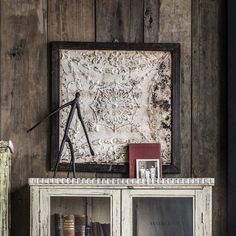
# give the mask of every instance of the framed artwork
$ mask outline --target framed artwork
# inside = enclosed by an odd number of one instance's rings
[[[160,159],[136,159],[136,178],[149,179],[153,179],[160,178],[161,176],[161,174]]]
[[[161,157],[164,165],[164,173],[177,173],[179,169],[179,127],[180,120],[179,83],[180,44],[137,44],[115,43],[92,43],[70,42],[51,42],[50,47],[50,76],[52,84],[52,95],[51,99],[52,109],[56,109],[61,105],[73,99],[76,92],[80,92],[81,98],[80,103],[81,111],[95,155],[91,157],[80,122],[74,118],[70,132],[70,136],[75,152],[76,169],[79,171],[110,172],[128,173],[128,143],[161,143],[162,151]],[[65,122],[68,115],[68,109],[63,109],[59,115],[55,115],[52,119],[51,146],[51,166],[54,166],[65,126]],[[59,170],[67,169],[70,159],[69,150],[63,153]]]

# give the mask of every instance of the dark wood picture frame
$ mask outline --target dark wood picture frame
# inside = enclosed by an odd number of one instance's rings
[[[132,43],[98,43],[76,42],[51,42],[49,45],[49,52],[50,56],[49,61],[49,74],[51,82],[51,109],[54,110],[59,107],[59,96],[60,74],[59,64],[60,62],[59,51],[63,49],[72,50],[124,50],[163,51],[171,52],[172,60],[172,92],[171,96],[172,106],[171,112],[172,118],[172,136],[171,143],[172,147],[171,164],[167,165],[163,165],[163,174],[173,174],[180,173],[180,44],[174,43],[166,43],[162,44],[150,43],[147,44],[141,43],[136,44]],[[108,164],[80,163],[76,163],[76,171],[84,172],[82,171],[90,172],[119,173],[128,174],[128,164]],[[55,165],[59,147],[59,113],[51,118],[51,169],[53,169]],[[59,165],[59,170],[67,170],[69,163]]]

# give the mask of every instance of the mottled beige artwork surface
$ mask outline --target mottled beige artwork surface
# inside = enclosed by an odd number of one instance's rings
[[[94,158],[90,155],[89,150],[82,127],[77,117],[74,117],[70,131],[70,137],[75,150],[75,158],[77,162],[118,163],[128,162],[127,147],[128,143],[148,143],[157,142],[161,143],[163,163],[170,164],[171,160],[171,53],[162,51],[123,51],[101,50],[60,50],[60,104],[63,104],[73,99],[76,92],[79,91],[81,95],[81,111],[95,154]],[[69,109],[64,109],[60,115],[60,141],[62,138],[66,120],[68,115]],[[68,149],[63,154],[62,162],[67,162],[70,160]]]

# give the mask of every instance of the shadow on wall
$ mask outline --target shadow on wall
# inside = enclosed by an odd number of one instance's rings
[[[12,225],[16,226],[17,225],[20,227],[13,227],[10,231],[10,235],[13,236],[29,236],[30,228],[30,211],[29,207],[23,207],[25,206],[29,206],[30,204],[30,198],[29,187],[28,185],[24,185],[24,186],[18,189],[13,190],[11,193],[11,219],[9,223],[10,227]]]

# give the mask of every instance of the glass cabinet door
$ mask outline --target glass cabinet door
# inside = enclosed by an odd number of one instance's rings
[[[200,221],[201,213],[195,211],[197,202],[196,200],[195,191],[189,190],[184,191],[178,190],[124,190],[122,193],[122,236],[168,236],[172,235],[177,236],[197,236],[195,224],[196,220]]]
[[[86,236],[94,236],[102,234],[107,235],[111,235],[111,197],[80,197],[76,197],[51,197],[50,211],[51,217],[51,225],[50,223],[51,231],[51,236],[65,235]]]
[[[74,189],[64,190],[56,188],[52,190],[42,190],[40,193],[41,197],[40,208],[44,210],[45,214],[41,214],[40,225],[41,223],[40,235],[60,236],[62,235],[85,236],[95,236],[99,235],[116,236],[120,236],[120,192],[118,191],[98,189],[94,190],[90,189]]]
[[[172,235],[179,236],[193,236],[193,198],[189,197],[149,197],[145,198],[141,197],[133,197],[133,236],[168,236]]]

